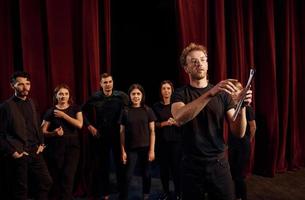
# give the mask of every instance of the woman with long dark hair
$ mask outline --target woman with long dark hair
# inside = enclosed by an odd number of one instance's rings
[[[120,195],[120,199],[128,199],[128,190],[131,180],[137,161],[139,162],[140,168],[142,174],[143,192],[143,200],[149,199],[150,188],[151,184],[150,163],[154,160],[155,156],[154,148],[155,142],[155,122],[156,118],[151,108],[150,108],[144,104],[145,100],[145,94],[144,90],[142,86],[138,84],[134,84],[130,86],[128,93],[130,102],[128,107],[123,110],[119,121],[120,127],[121,149],[121,155],[122,161],[126,166],[126,174],[124,184],[124,189]]]
[[[160,176],[163,188],[163,193],[159,196],[158,200],[165,200],[170,199],[169,183],[171,174],[174,183],[175,197],[176,199],[180,199],[180,192],[181,194],[180,185],[180,173],[181,175],[180,167],[182,154],[181,143],[181,132],[172,116],[171,111],[171,96],[174,90],[174,87],[172,82],[168,80],[161,81],[160,89],[160,93],[161,101],[154,104],[153,109],[157,117],[156,126],[157,141],[158,147],[156,150],[160,167]]]

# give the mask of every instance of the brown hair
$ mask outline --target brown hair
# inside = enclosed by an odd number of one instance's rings
[[[162,101],[163,99],[163,97],[161,91],[163,85],[165,84],[169,84],[171,88],[173,94],[174,90],[174,86],[173,83],[169,80],[165,80],[161,82],[160,85],[160,97]]]
[[[69,98],[68,102],[70,106],[71,105],[73,104],[72,94],[71,96],[71,91],[68,85],[63,83],[64,84],[61,84],[57,85],[53,92],[53,105],[57,105],[58,104],[58,100],[57,100],[56,96],[59,90],[63,88],[68,90],[69,92]]]
[[[180,59],[180,63],[182,67],[186,66],[186,58],[189,53],[193,51],[202,51],[207,57],[207,48],[205,46],[194,43],[190,43],[189,45],[184,48],[181,54]]]
[[[100,75],[100,80],[104,78],[111,77],[113,77],[108,73],[104,73]]]

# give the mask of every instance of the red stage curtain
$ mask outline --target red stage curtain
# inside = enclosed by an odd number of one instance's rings
[[[110,72],[111,67],[110,48],[110,0],[103,1],[101,6],[98,0],[54,0],[50,1],[32,0],[22,1],[0,0],[0,67],[1,71],[0,86],[0,102],[11,96],[13,91],[10,87],[9,82],[9,76],[16,70],[24,70],[30,72],[32,79],[32,85],[31,96],[37,103],[40,113],[43,114],[52,104],[53,88],[60,83],[65,83],[70,86],[75,102],[80,105],[94,92],[99,89],[99,78],[101,72]],[[85,169],[85,165],[87,141],[86,135],[82,134],[83,143],[79,171],[76,180],[77,194],[83,194],[86,192]],[[101,55],[106,55],[105,58],[105,66],[101,66]],[[105,44],[101,44],[101,39]],[[101,30],[100,26],[104,26]]]
[[[12,93],[12,91],[9,84],[9,78],[10,74],[12,74],[14,70],[13,55],[13,50],[12,31],[11,20],[13,20],[9,17],[12,15],[11,11],[11,7],[12,7],[8,0],[3,0],[1,1],[0,2],[0,68],[1,72],[0,85],[1,90],[0,91],[0,102],[1,102],[9,97],[7,96]]]
[[[276,172],[296,169],[304,165],[305,157],[304,140],[304,124],[300,121],[305,117],[304,103],[304,90],[301,86],[305,84],[301,76],[304,71],[304,56],[305,45],[303,37],[304,33],[304,21],[305,3],[295,0],[277,1],[273,0],[267,1],[253,1],[231,0],[225,1],[215,0],[194,0],[186,1],[178,0],[178,13],[181,48],[191,42],[200,43],[208,47],[209,55],[209,77],[213,84],[224,78],[237,78],[244,84],[249,74],[249,66],[254,66],[258,72],[252,87],[254,94],[254,105],[256,109],[258,127],[256,140],[255,161],[253,154],[251,161],[257,173],[273,177]]]
[[[2,101],[11,95],[12,91],[9,87],[8,80],[9,75],[16,69],[22,69],[29,72],[32,77],[32,90],[31,95],[34,99],[39,100],[39,106],[41,113],[52,104],[52,92],[55,86],[60,83],[67,83],[71,88],[73,96],[77,103],[81,104],[91,93],[99,88],[99,80],[100,70],[106,67],[100,65],[100,41],[99,19],[102,14],[107,13],[104,19],[109,25],[110,9],[109,3],[102,7],[107,11],[99,10],[99,0],[61,0],[43,1],[37,0],[19,1],[1,0],[1,7],[0,36],[1,46],[0,50],[1,60],[0,64],[1,70],[1,89],[0,96]],[[110,28],[108,25],[104,30],[107,38],[103,39],[107,42],[107,48],[102,50],[108,55],[107,59],[110,60],[108,51],[110,51]],[[21,52],[21,57],[16,57],[12,43],[18,39],[20,40]],[[19,13],[19,24],[11,22],[14,16],[12,12]],[[16,66],[12,60],[21,60],[22,66]],[[20,38],[13,38],[16,34],[20,29]],[[108,72],[111,63],[107,61]]]

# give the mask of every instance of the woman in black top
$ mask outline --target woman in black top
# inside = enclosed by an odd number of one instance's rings
[[[249,164],[250,159],[251,147],[251,142],[255,135],[256,129],[256,125],[255,116],[253,108],[249,105],[246,106],[246,111],[247,127],[245,135],[243,138],[239,138],[230,133],[228,142],[229,148],[229,158],[230,168],[232,176],[235,186],[235,194],[237,200],[247,200],[247,185],[245,181],[247,173],[247,168]],[[238,95],[242,92],[243,88],[242,84],[240,82],[236,82],[235,85],[238,90],[233,94],[233,99],[238,99]]]
[[[121,147],[121,153],[122,161],[126,166],[126,175],[125,179],[124,188],[120,197],[122,199],[128,199],[128,188],[131,181],[132,175],[136,165],[138,159],[141,168],[143,187],[143,199],[148,199],[149,197],[151,181],[150,168],[150,163],[154,160],[155,156],[154,148],[155,142],[155,124],[154,122],[156,119],[152,109],[145,105],[144,106],[145,96],[144,90],[142,86],[138,84],[134,84],[130,87],[128,92],[130,101],[130,105],[123,110],[119,120],[120,127]]]
[[[181,133],[178,128],[175,121],[172,116],[171,111],[171,96],[174,89],[172,82],[167,80],[161,82],[160,91],[161,97],[161,101],[154,104],[153,109],[155,113],[157,118],[156,127],[158,149],[157,150],[160,163],[160,175],[163,188],[163,193],[159,196],[158,200],[164,200],[169,199],[169,186],[170,174],[172,175],[174,184],[175,190],[176,199],[180,199],[180,173],[180,163],[182,155],[181,142]]]
[[[49,170],[54,182],[50,194],[50,199],[71,200],[75,173],[77,169],[80,151],[80,144],[79,140],[78,129],[82,128],[83,122],[83,117],[79,106],[73,105],[69,87],[65,84],[61,84],[55,88],[53,96],[54,106],[46,112],[42,125],[42,130],[46,138],[47,145],[46,154]]]

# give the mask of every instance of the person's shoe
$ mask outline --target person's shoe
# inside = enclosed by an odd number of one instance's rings
[[[144,194],[143,196],[143,200],[149,200],[149,194]]]
[[[163,192],[163,194],[162,192],[158,198],[158,200],[168,200],[169,198],[169,193]]]
[[[106,196],[103,196],[102,200],[109,200],[109,195],[104,195]]]

